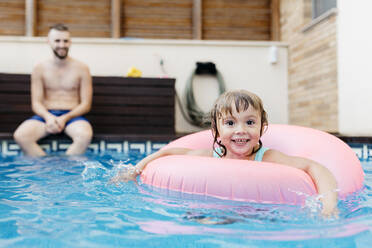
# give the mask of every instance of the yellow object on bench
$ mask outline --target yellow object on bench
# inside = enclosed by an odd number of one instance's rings
[[[142,73],[140,70],[134,67],[130,67],[127,74],[127,77],[141,77]]]

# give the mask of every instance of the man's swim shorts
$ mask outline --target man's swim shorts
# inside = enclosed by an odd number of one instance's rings
[[[56,116],[60,116],[69,112],[71,111],[69,110],[49,110],[47,111]],[[67,126],[73,122],[75,121],[82,120],[89,122],[86,118],[82,116],[78,116],[78,117],[73,118],[66,122],[66,126]],[[45,120],[41,117],[37,115],[35,115],[28,119],[30,120],[37,120],[45,123]]]

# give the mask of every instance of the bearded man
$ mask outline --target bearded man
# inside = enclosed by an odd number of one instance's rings
[[[37,143],[38,140],[51,134],[55,134],[63,132],[69,136],[73,141],[65,153],[71,155],[76,155],[84,153],[90,143],[93,133],[92,127],[86,118],[82,116],[90,111],[93,93],[91,76],[87,65],[68,56],[68,52],[71,44],[70,35],[68,27],[62,24],[56,24],[50,28],[48,35],[48,42],[53,52],[53,57],[38,64],[34,68],[31,77],[31,97],[32,109],[35,115],[25,121],[18,127],[14,133],[14,138],[26,155],[35,156],[43,156],[46,154]]]

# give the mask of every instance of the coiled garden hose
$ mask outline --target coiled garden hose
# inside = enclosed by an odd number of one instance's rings
[[[210,112],[206,113],[201,110],[201,109],[197,104],[195,100],[193,89],[193,82],[194,78],[197,73],[197,69],[195,69],[191,75],[186,83],[184,97],[186,105],[187,115],[188,118],[185,118],[190,124],[201,127],[206,127],[210,126],[209,113]],[[226,89],[224,81],[222,76],[217,69],[214,74],[212,75],[216,77],[218,84],[219,91],[219,95],[220,95],[225,92]],[[210,74],[208,73],[201,73],[204,74]],[[181,108],[182,110],[182,104],[181,106],[180,104]],[[178,101],[180,101],[179,98]]]

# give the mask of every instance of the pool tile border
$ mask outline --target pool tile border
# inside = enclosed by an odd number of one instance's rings
[[[356,155],[360,161],[372,161],[372,144],[363,144],[355,143],[351,143],[349,144],[348,144],[356,154]]]
[[[97,154],[104,152],[115,152],[122,153],[136,152],[142,154],[147,154],[152,153],[158,150],[167,144],[169,142],[162,141],[162,142],[149,140],[145,141],[120,141],[93,140],[89,146],[87,151]],[[45,140],[40,144],[43,149],[47,152],[61,152],[66,151],[71,142],[70,140]],[[372,161],[372,144],[349,143],[349,145],[356,154],[360,161]],[[13,140],[0,140],[0,155],[7,156],[14,156],[23,154],[20,148]]]
[[[158,150],[167,144],[168,142],[141,141],[133,141],[111,142],[103,140],[95,140],[90,144],[87,151],[97,154],[104,152],[117,152],[122,153],[136,152],[142,154],[147,154],[152,153]],[[68,147],[72,142],[68,140],[49,140],[41,142],[40,145],[46,152],[61,152],[66,151]],[[7,156],[13,156],[22,155],[22,152],[19,146],[12,140],[0,140],[0,155]]]

